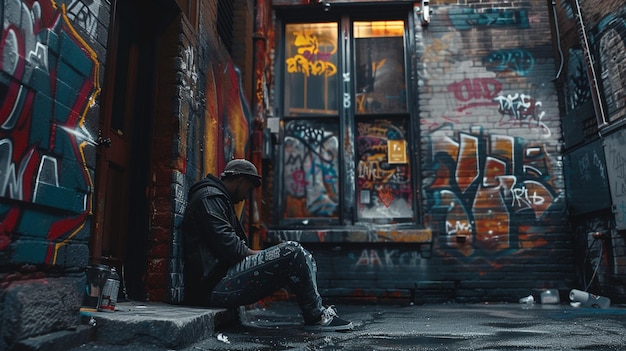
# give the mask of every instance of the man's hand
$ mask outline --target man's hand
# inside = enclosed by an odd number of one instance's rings
[[[262,251],[260,250],[253,250],[249,248],[248,247],[247,256],[249,256],[260,253]]]

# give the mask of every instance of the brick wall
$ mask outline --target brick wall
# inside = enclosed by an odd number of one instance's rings
[[[254,30],[254,22],[255,10],[254,1],[250,0],[237,0],[234,9],[234,30],[235,36],[231,53],[234,63],[242,70],[242,84],[244,93],[248,100],[252,98],[255,87],[253,83],[253,52],[252,41]],[[245,33],[245,35],[237,34],[238,33]]]
[[[168,102],[174,107],[173,116],[166,113],[158,118],[166,124],[174,123],[163,128],[162,140],[155,138],[155,144],[165,148],[162,153],[153,155],[163,159],[154,163],[154,172],[159,181],[155,183],[154,194],[163,201],[155,202],[152,236],[155,249],[164,244],[169,250],[151,250],[148,267],[148,276],[154,277],[154,283],[147,286],[150,299],[158,301],[181,302],[184,294],[182,279],[182,235],[179,228],[186,204],[187,192],[192,184],[210,173],[219,174],[227,162],[234,158],[244,158],[248,156],[249,125],[251,118],[249,106],[243,94],[242,84],[237,67],[221,43],[216,30],[217,2],[200,1],[199,25],[197,29],[189,27],[187,20],[183,20],[180,28],[171,28],[171,42],[163,47],[177,47],[171,61],[166,62],[160,70],[166,72],[174,66],[175,80],[162,82],[166,88],[169,83],[176,90],[170,95],[163,96],[163,109],[167,108]]]
[[[571,249],[566,218],[562,162],[559,155],[561,132],[557,97],[553,80],[556,75],[550,28],[550,14],[545,3],[531,1],[508,3],[494,1],[469,4],[465,6],[434,6],[431,25],[417,29],[419,58],[419,103],[422,146],[422,163],[424,207],[438,231],[432,259],[428,261],[427,280],[455,280],[458,298],[474,300],[504,299],[515,300],[534,289],[549,288],[567,289],[573,278]]]
[[[566,207],[559,104],[555,82],[558,66],[553,46],[548,3],[537,1],[431,1],[431,24],[421,27],[419,13],[415,12],[415,51],[410,53],[414,72],[413,88],[417,90],[419,134],[413,141],[421,158],[413,161],[420,166],[422,180],[418,192],[421,203],[422,222],[432,230],[432,246],[407,243],[306,243],[318,262],[320,291],[327,297],[353,297],[378,300],[403,298],[424,301],[514,301],[542,289],[558,288],[564,296],[576,283],[573,250]]]

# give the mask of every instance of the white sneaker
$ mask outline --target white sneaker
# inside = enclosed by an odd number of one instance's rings
[[[343,331],[352,330],[353,326],[352,322],[339,318],[333,305],[328,307],[323,308],[321,317],[320,321],[314,324],[305,324],[305,330],[312,331]]]

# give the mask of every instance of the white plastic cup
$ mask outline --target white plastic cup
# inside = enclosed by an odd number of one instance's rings
[[[541,292],[540,296],[541,298],[541,304],[559,304],[560,302],[559,293],[557,289],[549,289]]]
[[[534,298],[532,294],[531,295],[519,299],[519,303],[522,304],[534,304]]]
[[[593,294],[583,291],[575,289],[571,289],[569,296],[571,301],[580,303],[582,306],[596,308],[609,308],[611,303],[610,299],[606,297]]]

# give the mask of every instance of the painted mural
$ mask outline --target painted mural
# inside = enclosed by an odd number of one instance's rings
[[[215,46],[208,50],[210,54],[206,59],[200,58],[196,47],[187,43],[181,51],[182,71],[180,86],[180,114],[181,138],[185,144],[185,154],[180,158],[184,164],[181,171],[186,179],[187,188],[181,188],[177,198],[185,200],[189,186],[209,174],[219,176],[227,162],[235,158],[249,158],[252,114],[244,96],[240,72],[229,57],[223,54]],[[149,291],[150,296],[173,302],[181,302],[183,298],[183,279],[182,238],[178,226],[174,225],[174,230],[170,267],[171,271],[167,272],[168,267],[155,262],[166,262],[164,257],[152,259],[155,263],[148,268],[150,274],[153,267],[160,267],[156,274],[167,276],[167,297],[161,297],[161,293],[157,288]],[[253,218],[259,218],[259,209],[254,205],[244,214]],[[241,214],[246,209],[243,202],[236,205],[236,209]]]
[[[372,121],[360,119],[355,122],[355,145],[343,144],[346,161],[351,148],[355,150],[354,177],[346,177],[355,180],[356,218],[404,218],[411,223],[416,212],[412,205],[416,195],[411,180],[411,158],[404,164],[387,164],[389,142],[406,139],[409,156],[411,147],[421,147],[423,184],[425,223],[441,227],[438,252],[443,256],[490,259],[522,253],[529,249],[548,246],[547,236],[558,222],[552,214],[562,212],[561,165],[555,162],[560,132],[558,109],[554,87],[554,61],[545,57],[549,42],[529,45],[515,35],[508,38],[493,34],[512,30],[534,32],[548,24],[530,8],[440,7],[435,10],[440,21],[431,24],[428,31],[418,31],[420,60],[417,87],[419,91],[420,141],[408,139],[408,121]],[[332,216],[339,205],[335,200],[337,184],[328,182],[339,174],[339,169],[325,157],[339,136],[330,126],[314,125],[310,121],[296,120],[285,122],[284,170],[285,218]],[[369,251],[359,262],[381,262]],[[350,85],[351,79],[348,71],[342,79]],[[344,99],[344,107],[351,107],[350,100]],[[342,139],[352,140],[347,133]],[[341,169],[352,167],[341,164]]]
[[[557,193],[549,182],[552,176],[549,167],[549,160],[542,146],[526,145],[523,139],[503,135],[459,132],[457,137],[435,137],[441,131],[433,131],[431,138],[433,144],[432,159],[433,181],[426,189],[434,217],[445,222],[446,245],[455,252],[464,256],[493,256],[511,253],[521,248],[528,248],[546,243],[545,239],[536,229],[542,226],[541,219],[558,197]]]
[[[425,176],[424,189],[428,211],[440,234],[436,249],[442,256],[455,257],[460,260],[477,259],[495,264],[499,257],[523,255],[527,250],[549,245],[547,234],[554,231],[552,213],[560,210],[563,199],[555,180],[560,178],[558,166],[555,171],[554,158],[559,118],[553,91],[547,88],[549,77],[542,77],[543,72],[553,72],[552,62],[537,58],[533,48],[524,46],[510,47],[488,51],[480,56],[480,65],[476,65],[476,57],[462,49],[467,46],[465,32],[474,28],[487,37],[480,39],[486,42],[505,38],[490,35],[501,29],[529,30],[537,20],[529,16],[530,9],[520,8],[503,9],[449,8],[437,14],[450,18],[450,31],[439,34],[425,34],[424,59],[427,67],[423,74],[430,93],[422,94],[422,99],[429,101],[430,117],[421,119],[425,155],[423,172]]]
[[[180,96],[184,98],[185,108],[181,111],[184,124],[183,137],[186,141],[186,158],[190,163],[190,168],[184,167],[184,171],[195,180],[209,173],[216,174],[220,172],[229,160],[236,158],[246,158],[249,150],[250,126],[252,119],[252,113],[243,92],[241,73],[229,57],[218,54],[219,50],[215,48],[208,51],[212,53],[206,63],[199,61],[197,50],[194,46],[186,46],[182,53],[182,66],[183,76],[181,80]],[[205,76],[204,93],[197,91],[200,77]],[[204,68],[198,66],[202,64],[206,64]]]
[[[340,189],[338,176],[339,172],[339,129],[337,123],[305,120],[293,120],[285,124],[284,157],[284,174],[285,200],[284,219],[303,219],[315,217],[328,218],[337,218],[338,212]]]
[[[240,76],[235,66],[230,62],[226,62],[226,67],[222,68],[220,64],[217,71],[214,67],[214,72],[216,80],[216,103],[218,107],[218,125],[222,125],[221,132],[221,139],[223,144],[220,150],[218,159],[220,163],[219,169],[222,169],[228,161],[234,158],[245,158],[249,140],[250,130],[251,114],[249,106],[243,97]]]
[[[407,128],[408,122],[403,119],[393,121],[378,119],[374,122],[368,121],[357,122],[356,135],[356,152],[358,163],[356,175],[357,183],[357,215],[359,219],[374,219],[378,218],[399,219],[410,221],[414,220],[413,193],[413,188],[411,172],[411,164],[407,156],[409,152],[406,147],[408,137]],[[396,162],[389,157],[394,148],[393,144],[397,148],[398,158]]]
[[[0,71],[0,192],[0,254],[2,261],[56,264],[62,264],[66,258],[64,247],[69,241],[88,237],[86,223],[92,209],[93,181],[86,154],[97,145],[96,138],[87,126],[88,112],[93,106],[100,92],[99,77],[99,66],[96,53],[84,38],[85,33],[93,33],[98,14],[99,2],[94,0],[89,6],[79,1],[58,2],[51,0],[4,0]]]
[[[285,30],[287,34],[284,47],[286,59],[285,64],[284,90],[286,107],[285,114],[291,116],[304,116],[312,114],[328,114],[332,115],[337,113],[339,101],[337,97],[337,82],[339,78],[337,66],[339,57],[338,55],[337,28],[333,23],[310,23],[308,24],[287,24]]]

